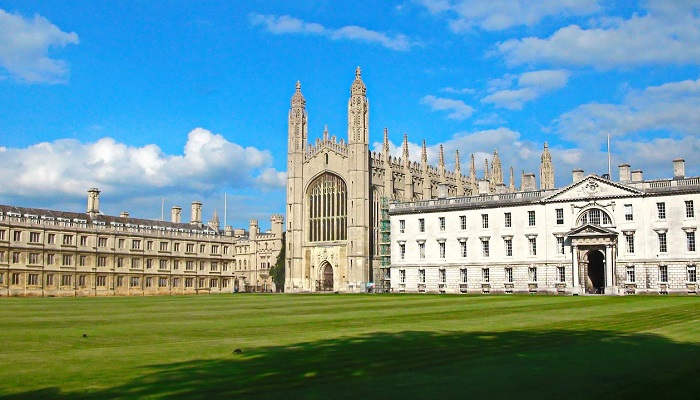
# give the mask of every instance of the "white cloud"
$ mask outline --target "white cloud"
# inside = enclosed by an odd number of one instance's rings
[[[588,66],[604,69],[618,67],[661,64],[696,65],[700,62],[700,5],[696,2],[670,2],[662,0],[646,1],[647,13],[643,15],[635,14],[627,19],[608,19],[600,21],[597,25],[587,28],[576,25],[570,25],[559,29],[547,38],[529,37],[518,39],[511,39],[498,44],[497,49],[505,58],[508,65],[533,64],[531,63],[558,65]]]
[[[417,0],[417,2],[427,8],[431,13],[445,15],[448,19],[449,28],[455,32],[461,32],[470,31],[474,26],[484,30],[493,31],[502,30],[517,26],[532,26],[538,23],[546,17],[589,15],[599,10],[598,0],[541,0],[537,1],[519,0]]]
[[[431,95],[426,95],[421,99],[421,103],[429,106],[434,111],[449,111],[448,118],[451,119],[461,120],[469,118],[475,110],[461,100],[458,100],[438,97]]]
[[[491,80],[489,83],[491,93],[483,98],[481,102],[494,104],[497,107],[517,110],[522,109],[523,104],[529,101],[533,100],[550,91],[562,88],[567,84],[570,73],[568,71],[560,70],[541,70],[523,73],[517,79],[518,88],[512,88],[504,89],[510,86],[515,79],[514,75],[507,75],[503,78]]]
[[[70,44],[79,44],[78,34],[64,32],[44,17],[37,15],[30,19],[17,14],[12,14],[0,9],[0,65],[16,78],[31,83],[62,83],[66,81],[69,73],[69,68],[65,61],[49,57],[49,48],[65,47]]]
[[[445,87],[439,90],[446,93],[457,94],[473,94],[477,91],[476,90],[472,88],[461,88],[449,87]]]
[[[287,15],[278,16],[274,15],[267,15],[252,13],[249,17],[250,21],[253,26],[262,26],[269,32],[275,34],[303,34],[320,35],[325,36],[333,40],[340,40],[340,39],[361,41],[371,43],[376,43],[391,50],[406,51],[418,44],[410,39],[405,35],[399,34],[393,35],[368,29],[360,26],[352,25],[345,26],[335,29],[331,28],[327,28],[320,24],[306,21]]]
[[[625,97],[621,104],[612,104],[590,103],[579,106],[572,110],[561,115],[555,122],[556,131],[570,140],[585,143],[596,137],[600,138],[609,133],[614,136],[622,136],[653,131],[664,131],[678,134],[697,135],[700,131],[700,79],[666,83],[658,86],[651,86],[641,90],[632,90]]]
[[[139,198],[167,194],[175,196],[187,193],[210,194],[224,187],[271,189],[283,187],[285,182],[285,173],[271,169],[272,157],[269,152],[252,147],[243,147],[205,129],[197,128],[190,132],[182,154],[174,155],[164,154],[158,146],[153,144],[138,147],[130,146],[108,137],[86,144],[72,138],[40,143],[24,148],[7,148],[3,153],[3,167],[0,171],[0,179],[5,183],[0,186],[0,196],[34,198],[67,199],[82,198],[87,188],[95,186],[110,194],[112,198]]]

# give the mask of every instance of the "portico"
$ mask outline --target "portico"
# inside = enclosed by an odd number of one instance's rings
[[[618,233],[611,229],[591,224],[586,224],[572,230],[566,235],[572,247],[573,285],[573,292],[580,294],[617,294],[614,275],[617,239]]]

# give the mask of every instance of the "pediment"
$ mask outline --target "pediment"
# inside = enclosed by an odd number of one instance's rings
[[[607,228],[596,225],[590,224],[586,224],[575,228],[565,235],[570,237],[595,236],[608,236],[606,235],[618,236],[617,232]]]
[[[543,200],[546,201],[581,200],[586,200],[600,198],[640,196],[644,193],[635,188],[617,183],[594,175],[590,175],[580,181],[563,188]]]

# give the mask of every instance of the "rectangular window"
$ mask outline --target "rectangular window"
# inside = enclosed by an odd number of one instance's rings
[[[228,272],[228,262],[224,262],[223,264],[222,262],[222,271],[226,272],[227,270]]]
[[[0,230],[0,241],[4,241],[5,239],[5,230]]]
[[[439,272],[439,282],[444,284],[446,281],[446,270],[444,269],[440,269]]]
[[[666,265],[662,265],[660,266],[659,267],[659,281],[664,283],[668,282],[668,269]]]
[[[11,283],[14,285],[19,285],[20,283],[20,274],[18,273],[12,273],[11,276]]]
[[[511,256],[513,255],[512,240],[511,238],[506,238],[505,237],[504,242],[505,255],[510,257]]]
[[[218,279],[210,279],[210,288],[214,288],[218,287]]]
[[[47,264],[49,265],[53,265],[55,261],[55,255],[53,254],[47,254]]]
[[[424,259],[425,257],[425,244],[424,242],[420,242],[419,245],[419,255],[420,259]]]
[[[106,285],[106,276],[100,275],[96,277],[96,286],[101,287],[107,286]]]
[[[172,286],[176,288],[179,287],[180,283],[179,285],[179,280],[181,279],[177,278],[173,278],[172,282]]]
[[[185,281],[185,287],[186,287],[190,288],[193,287],[193,278],[186,278]]]
[[[64,233],[63,238],[63,245],[71,245],[73,241],[73,236],[71,235],[65,235]]]
[[[38,285],[38,274],[28,274],[28,278],[27,283],[29,285]]]
[[[151,269],[152,268],[153,260],[151,259],[147,259],[146,262],[146,267],[147,269]]]
[[[152,277],[146,277],[145,284],[146,287],[151,287],[152,285]]]
[[[529,239],[528,237],[529,245],[529,251],[530,255],[534,255],[533,256],[537,254],[536,239],[535,237],[530,237]]]
[[[40,263],[39,258],[39,254],[37,253],[30,253],[29,256],[29,264],[36,265]]]
[[[466,230],[467,228],[467,220],[465,215],[461,215],[460,218],[460,229],[462,230]]]
[[[40,233],[36,232],[30,232],[30,242],[33,243],[39,243],[40,241]]]
[[[86,275],[79,275],[79,286],[81,287],[85,287],[86,285]]]
[[[47,235],[47,243],[50,244],[55,244],[55,234],[51,233]]]
[[[558,277],[559,282],[565,282],[566,278],[565,267],[557,267]]]
[[[116,286],[121,287],[122,287],[124,282],[123,281],[123,276],[118,276],[117,278],[117,282]]]
[[[537,282],[537,268],[535,267],[529,267],[528,270],[528,277],[530,282]]]
[[[664,253],[668,252],[667,251],[666,233],[664,232],[659,232],[658,234],[659,248],[659,252]]]
[[[200,261],[199,265],[199,269],[200,271],[204,271],[205,269],[205,263],[202,261]]]
[[[686,234],[687,250],[690,252],[694,252],[696,248],[695,243],[695,232],[693,231],[687,231]]]
[[[204,244],[200,244],[199,251],[201,253],[205,253],[206,245]]]
[[[464,258],[468,257],[467,256],[467,244],[466,240],[460,242],[461,252],[461,256]]]
[[[439,223],[440,231],[445,231],[445,217],[439,217]]]
[[[148,250],[152,250],[153,248],[153,241],[147,241],[146,244],[146,249]]]
[[[80,246],[87,246],[88,236],[86,236],[82,235],[81,237],[80,235]]]
[[[70,266],[72,263],[72,256],[70,255],[63,255],[63,265],[66,266]]]
[[[400,233],[405,233],[405,220],[399,220],[399,227]]]
[[[440,258],[444,259],[446,257],[445,252],[445,242],[439,242],[439,252]]]
[[[694,265],[688,265],[687,268],[687,281],[693,283],[695,283],[697,280],[696,270],[696,266]]]
[[[18,252],[13,252],[12,255],[12,263],[14,263],[16,264],[20,262],[20,253]]]
[[[103,237],[99,237],[101,238],[98,238],[98,246],[101,247],[107,247],[107,238]]]
[[[211,245],[211,253],[214,254],[219,254],[219,246],[217,245]]]
[[[82,255],[80,255],[79,258],[79,266],[85,266],[86,264],[86,256]]]
[[[535,211],[531,211],[533,210],[529,211],[528,212],[528,225],[531,226],[535,226],[536,222],[535,215]]]
[[[513,282],[513,268],[511,267],[506,267],[505,270],[505,276],[506,282],[511,283]]]
[[[102,256],[99,256],[97,262],[98,260],[98,267],[105,267],[106,265],[106,257]]]
[[[425,232],[425,222],[423,218],[420,218],[418,222],[419,222],[419,232]]]
[[[53,284],[53,279],[54,275],[52,274],[47,274],[46,279],[46,285],[48,286],[52,286]]]
[[[634,245],[634,234],[627,234],[629,235],[625,235],[626,239],[627,249],[627,253],[630,254],[634,254],[635,250]]]
[[[625,220],[628,221],[633,221],[633,208],[632,204],[625,204],[624,206]]]
[[[400,243],[399,245],[400,253],[400,259],[405,259],[405,245],[404,243]]]
[[[210,271],[216,271],[218,270],[218,266],[217,262],[211,262],[210,265]]]
[[[177,242],[173,244],[173,251],[175,252],[179,252],[180,250],[180,243]],[[228,247],[226,247],[226,254],[228,254]]]
[[[482,256],[485,257],[489,257],[490,251],[489,244],[489,240],[487,239],[482,239],[481,244],[482,242]]]
[[[558,254],[562,255],[565,254],[565,241],[563,236],[558,236],[556,237],[557,245],[557,250]]]
[[[511,212],[505,212],[504,215],[504,225],[507,229],[508,228],[512,227],[512,216]]]
[[[160,251],[167,251],[168,249],[168,242],[160,242]]]
[[[64,286],[70,286],[72,283],[72,276],[70,275],[62,275],[61,278],[61,285]]]
[[[141,241],[139,240],[134,240],[136,239],[132,240],[132,249],[136,250],[140,249],[141,245]]]
[[[120,239],[122,238],[118,239],[118,248],[122,249],[123,248],[124,248],[125,243],[125,239]]]
[[[117,267],[119,268],[123,267],[124,261],[125,260],[121,257],[118,257],[117,260]]]
[[[132,258],[131,261],[131,268],[133,269],[140,268],[140,259],[136,258]]]
[[[21,241],[21,231],[14,231],[13,234],[13,240],[16,241]]]
[[[627,282],[632,283],[636,282],[635,281],[635,267],[633,266],[627,266],[626,268],[626,272]]]
[[[158,286],[161,287],[166,287],[167,285],[167,278],[165,277],[159,277],[158,282]]]
[[[482,268],[482,281],[485,282],[489,282],[490,280],[490,272],[489,268]]]
[[[487,229],[489,225],[488,216],[488,214],[483,214],[481,215],[482,219],[482,227],[483,229]]]
[[[400,270],[399,273],[400,283],[405,283],[406,277],[406,271],[404,270]]]
[[[194,262],[192,261],[186,261],[186,270],[190,271],[194,270]]]
[[[4,262],[5,258],[5,253],[2,251],[0,251],[0,262]],[[1,273],[0,276],[2,275]]]
[[[657,205],[657,211],[658,219],[666,219],[666,212],[665,203],[663,202],[659,202],[655,204]]]
[[[686,218],[694,218],[694,205],[693,200],[686,200],[685,203]]]
[[[461,268],[460,271],[460,283],[465,284],[467,283],[467,268]]]
[[[133,287],[138,287],[139,285],[139,278],[137,277],[131,277],[130,280],[130,286]]]
[[[564,224],[564,211],[562,208],[558,208],[555,210],[556,216],[556,224],[560,225]]]
[[[419,269],[419,283],[425,283],[425,270],[423,269]]]
[[[189,253],[193,253],[194,251],[194,244],[190,243],[189,242],[186,246],[186,252]]]
[[[161,260],[159,260],[159,268],[162,270],[167,270],[168,268],[168,264],[167,260],[163,259]]]

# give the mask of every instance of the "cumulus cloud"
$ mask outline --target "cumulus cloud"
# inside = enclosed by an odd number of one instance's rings
[[[532,64],[541,64],[583,66],[605,69],[619,67],[666,64],[693,65],[700,63],[700,4],[692,2],[654,0],[646,2],[646,14],[635,14],[627,19],[608,19],[602,20],[589,27],[570,25],[559,29],[547,38],[530,37],[506,40],[496,46],[509,65]]]
[[[453,94],[473,94],[477,91],[476,90],[472,88],[463,88],[447,87],[443,87],[445,88],[439,89],[443,92]]]
[[[266,15],[254,13],[249,15],[250,23],[254,26],[261,26],[269,32],[275,34],[300,34],[319,35],[327,37],[333,40],[352,40],[378,44],[389,49],[399,51],[407,51],[418,44],[402,34],[390,34],[372,30],[356,25],[350,25],[337,28],[328,28],[318,23],[304,21],[300,19],[287,15]]]
[[[71,138],[40,143],[23,148],[6,148],[3,154],[3,167],[0,171],[0,178],[4,183],[0,188],[0,196],[13,197],[64,199],[82,198],[87,188],[97,186],[115,198],[144,197],[167,194],[175,196],[190,193],[207,195],[224,187],[270,189],[284,187],[285,174],[271,168],[272,158],[270,152],[252,147],[243,147],[205,129],[197,128],[190,132],[182,154],[173,155],[165,154],[158,146],[153,144],[137,147],[118,142],[108,137],[87,144]]]
[[[416,0],[433,14],[438,14],[446,17],[451,30],[458,33],[472,30],[475,27],[489,31],[496,31],[518,26],[532,26],[538,23],[546,17],[561,16],[572,16],[589,15],[599,10],[598,0],[541,0],[537,1],[517,0]]]
[[[515,79],[514,75],[507,75],[503,78],[492,80],[489,84],[491,93],[483,98],[481,102],[493,104],[498,107],[517,110],[522,109],[523,104],[527,102],[535,99],[548,92],[564,87],[567,83],[570,75],[568,71],[560,70],[540,70],[523,73],[517,78],[517,88],[505,88],[510,86]]]
[[[473,114],[474,110],[472,107],[460,100],[438,97],[431,95],[426,95],[421,99],[421,103],[429,106],[434,111],[449,111],[448,118],[450,119],[463,120],[468,118]]]
[[[79,44],[78,35],[74,32],[66,33],[42,16],[36,15],[32,18],[26,18],[17,14],[12,14],[0,9],[0,65],[16,78],[29,83],[64,83],[67,79],[69,72],[68,64],[62,60],[51,58],[48,53],[50,48],[60,48],[72,44]]]

